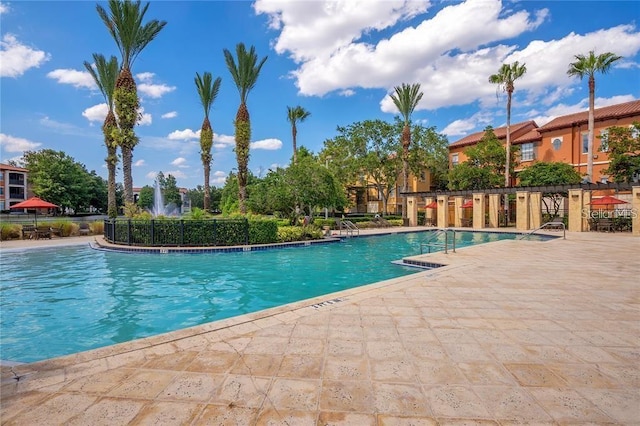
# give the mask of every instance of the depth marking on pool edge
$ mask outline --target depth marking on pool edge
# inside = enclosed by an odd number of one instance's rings
[[[325,306],[334,304],[340,302],[344,301],[344,299],[339,298],[333,299],[317,303],[318,304],[309,305],[315,309],[318,309]]]

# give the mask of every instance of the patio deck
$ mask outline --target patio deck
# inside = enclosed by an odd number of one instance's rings
[[[305,425],[401,425],[618,424],[637,425],[640,418],[640,239],[629,234],[567,233],[567,238],[545,242],[505,241],[461,249],[456,253],[419,256],[448,266],[277,308],[149,338],[37,363],[2,368],[1,424],[118,425],[122,424]],[[33,246],[34,241],[23,241],[24,246]]]

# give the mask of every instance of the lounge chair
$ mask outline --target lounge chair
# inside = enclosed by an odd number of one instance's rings
[[[33,225],[23,225],[21,230],[22,234],[22,239],[33,239],[34,236],[36,232],[36,227]]]
[[[51,231],[49,226],[37,226],[35,233],[36,233],[36,239],[45,238],[51,239]]]
[[[84,222],[81,222],[79,226],[79,234],[82,235],[89,235],[91,232],[90,228],[88,223]]]

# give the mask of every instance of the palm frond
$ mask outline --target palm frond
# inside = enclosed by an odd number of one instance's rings
[[[412,114],[415,108],[423,96],[423,92],[420,91],[420,84],[416,83],[411,85],[402,82],[401,86],[394,87],[395,93],[390,95],[392,100],[402,116],[405,124],[409,123],[411,114]]]
[[[105,55],[93,53],[94,65],[84,60],[84,65],[94,80],[100,91],[103,95],[107,103],[109,110],[113,110],[113,95],[119,71],[118,59],[113,55],[108,62],[104,56]]]
[[[218,94],[221,83],[221,78],[219,77],[214,80],[210,72],[204,72],[202,76],[196,72],[196,76],[194,79],[201,104],[205,114],[205,118],[208,118],[211,107]]]
[[[258,58],[254,46],[250,47],[249,51],[247,51],[244,43],[239,43],[236,47],[236,57],[235,59],[229,50],[223,49],[226,64],[238,89],[242,103],[246,103],[248,94],[254,87],[262,67],[267,59],[267,55],[258,62]]]
[[[590,51],[587,55],[579,54],[574,56],[575,61],[569,64],[567,72],[568,75],[578,77],[581,79],[587,76],[591,79],[598,72],[606,74],[614,63],[623,58],[611,52],[606,52],[599,55],[596,55],[594,51]]]
[[[302,107],[298,105],[299,106],[291,107],[287,106],[287,118],[290,123],[294,125],[298,122],[302,122],[312,114]]]

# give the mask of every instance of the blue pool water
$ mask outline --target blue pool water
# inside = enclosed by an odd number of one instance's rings
[[[417,269],[391,264],[395,259],[420,254],[420,244],[428,234],[421,232],[349,239],[345,242],[251,252],[195,254],[132,254],[94,250],[86,246],[64,247],[3,253],[0,262],[3,278],[0,288],[0,359],[7,361],[33,362],[184,328],[413,273]],[[513,234],[459,232],[457,246],[514,238]]]

